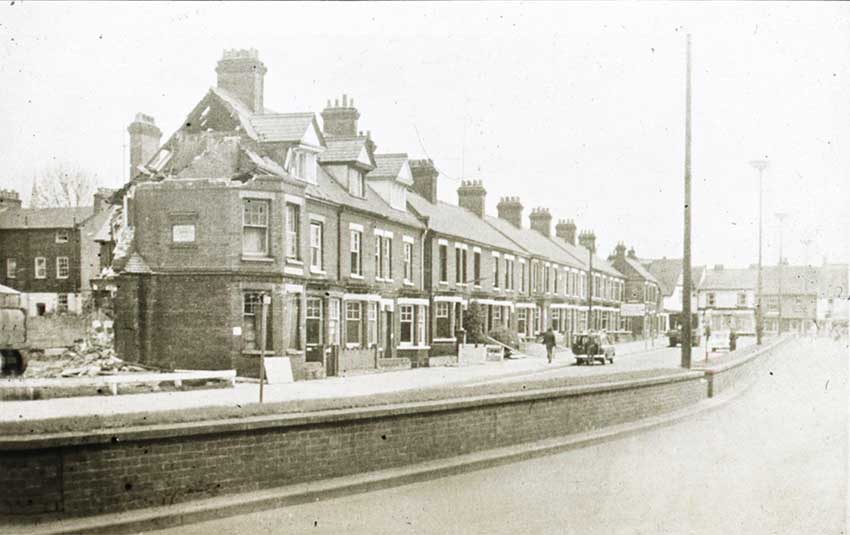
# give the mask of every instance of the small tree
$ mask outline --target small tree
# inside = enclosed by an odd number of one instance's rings
[[[58,163],[42,172],[41,176],[34,178],[30,198],[30,207],[35,208],[60,207],[74,207],[90,205],[92,201],[92,197],[96,189],[97,182],[93,175],[77,167],[73,167],[66,164]]]
[[[463,327],[467,334],[468,341],[475,343],[479,342],[482,334],[483,334],[484,320],[484,315],[483,308],[477,303],[470,303],[464,315],[463,323]]]

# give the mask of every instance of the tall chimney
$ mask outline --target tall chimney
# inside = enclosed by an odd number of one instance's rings
[[[556,236],[573,245],[576,245],[576,226],[573,220],[569,219],[570,220],[560,220],[555,228]]]
[[[267,71],[266,67],[259,58],[257,50],[252,48],[247,50],[241,49],[224,50],[222,59],[217,63],[216,72],[218,76],[217,87],[226,91],[236,97],[253,112],[262,113],[264,109],[264,76]]]
[[[342,99],[342,105],[337,98],[332,107],[329,99],[326,107],[322,112],[322,116],[324,128],[324,133],[333,136],[346,136],[350,137],[358,135],[358,120],[360,116],[358,110],[354,107],[354,103],[353,99],[349,102],[347,95],[343,94]]]
[[[634,247],[629,248],[629,249],[627,254],[629,258],[636,259],[637,259],[636,253]]]
[[[93,196],[93,205],[94,213],[98,213],[109,206],[111,198],[115,191],[114,189],[106,188],[98,188]]]
[[[437,192],[438,172],[430,159],[409,160],[410,167],[413,178],[413,184],[412,189],[421,196],[433,204],[437,202]]]
[[[533,209],[529,217],[530,221],[530,227],[534,230],[547,237],[551,237],[551,227],[552,217],[548,209],[548,208],[538,207]]]
[[[596,237],[593,232],[588,230],[589,231],[583,231],[579,236],[579,242],[581,246],[587,249],[592,253],[596,253]]]
[[[617,259],[621,260],[625,260],[626,251],[626,247],[623,242],[618,242],[615,248],[615,250],[612,256]]]
[[[502,197],[498,205],[497,204],[498,217],[507,221],[518,228],[522,228],[522,218],[523,206],[520,201],[519,197],[509,197]]]
[[[154,155],[159,148],[162,132],[155,124],[154,117],[141,113],[137,113],[133,122],[129,125],[127,130],[130,135],[130,170],[129,179],[132,180],[138,172],[138,167],[147,163]]]
[[[457,191],[458,195],[458,202],[459,206],[471,211],[479,217],[483,218],[485,214],[485,205],[486,191],[480,180],[472,180],[470,181],[463,181]]]
[[[9,190],[0,190],[0,211],[3,211],[5,209],[16,209],[21,208],[22,203],[17,191],[11,189]]]

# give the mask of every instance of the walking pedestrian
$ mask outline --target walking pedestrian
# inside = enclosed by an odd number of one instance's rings
[[[549,363],[552,363],[553,358],[554,348],[556,345],[556,339],[555,334],[551,326],[550,326],[543,336],[543,342],[546,348],[547,352],[547,358]]]

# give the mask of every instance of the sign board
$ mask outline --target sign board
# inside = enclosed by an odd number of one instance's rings
[[[265,375],[267,379],[268,384],[278,384],[293,383],[294,379],[292,371],[291,362],[289,357],[263,357],[265,371]]]
[[[172,226],[172,241],[176,243],[190,243],[195,241],[195,224],[180,224]]]
[[[623,303],[621,306],[621,310],[620,315],[623,317],[629,317],[644,316],[646,313],[646,304],[642,303]]]

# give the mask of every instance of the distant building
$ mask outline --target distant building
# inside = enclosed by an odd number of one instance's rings
[[[626,246],[619,242],[609,260],[614,268],[625,275],[625,294],[623,300],[623,310],[624,328],[640,336],[656,336],[666,331],[667,319],[662,310],[663,297],[660,282],[644,266],[638,258],[633,248],[626,252]]]
[[[751,334],[755,334],[756,290],[757,271],[751,268],[743,269],[734,269],[726,268],[722,265],[716,265],[706,270],[698,291],[698,308],[702,324],[708,325],[713,332],[720,331],[732,331]]]
[[[0,191],[0,283],[21,292],[20,302],[30,315],[43,315],[51,313],[82,313],[84,301],[90,296],[91,288],[90,282],[100,269],[99,249],[93,239],[96,232],[108,215],[104,198],[106,190],[99,190],[94,197],[94,206],[71,208],[50,208],[28,209],[22,208],[16,191]]]
[[[647,260],[641,261],[649,272],[654,275],[659,282],[663,298],[661,315],[666,324],[665,329],[672,329],[678,327],[682,322],[681,314],[683,310],[683,259],[663,259]],[[706,271],[704,267],[694,267],[691,271],[692,290],[691,305],[692,314],[698,314],[698,307],[697,294]]]

